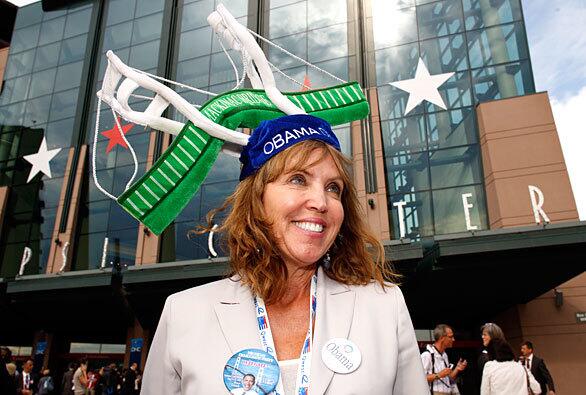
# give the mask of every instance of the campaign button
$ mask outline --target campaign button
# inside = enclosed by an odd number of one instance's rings
[[[361,353],[356,344],[347,339],[341,338],[334,338],[329,340],[328,340],[322,349],[322,359],[325,365],[331,370],[337,373],[346,374],[354,372],[359,366],[361,362]]]
[[[280,371],[278,363],[272,355],[260,349],[246,349],[238,352],[229,358],[224,368],[223,375],[224,383],[230,394],[235,395],[259,395],[268,394],[274,391],[278,383],[280,376]]]

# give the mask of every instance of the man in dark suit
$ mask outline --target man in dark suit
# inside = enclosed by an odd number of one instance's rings
[[[22,371],[18,377],[17,382],[17,395],[33,395],[38,391],[36,391],[38,383],[36,375],[32,372],[33,368],[33,359],[29,359],[24,363]]]
[[[522,363],[529,369],[541,387],[541,395],[555,395],[555,389],[553,380],[549,372],[543,359],[538,357],[533,354],[533,344],[529,341],[524,341],[521,346]],[[550,392],[547,392],[548,388]]]

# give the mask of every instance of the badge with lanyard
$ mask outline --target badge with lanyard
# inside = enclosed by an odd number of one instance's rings
[[[310,299],[309,308],[310,316],[307,334],[301,352],[297,374],[295,390],[294,395],[304,395],[308,394],[310,379],[311,355],[313,344],[313,323],[315,318],[317,302],[317,276],[315,273],[311,280]],[[276,359],[276,352],[267,312],[263,299],[256,296],[254,300],[259,328],[259,333],[262,346],[265,351]],[[280,378],[276,388],[275,395],[285,395],[282,381]]]

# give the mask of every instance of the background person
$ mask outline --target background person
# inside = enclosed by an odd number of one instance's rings
[[[542,394],[555,395],[555,386],[551,375],[547,368],[544,360],[534,355],[533,350],[533,344],[529,341],[524,341],[521,346],[522,364],[528,369],[529,369],[539,384],[541,389]]]
[[[494,323],[485,323],[481,328],[481,336],[483,345],[478,359],[478,369],[479,377],[482,378],[483,370],[485,363],[489,361],[488,346],[491,340],[502,340],[506,341],[504,333],[498,325]]]
[[[460,394],[456,383],[456,379],[459,373],[466,369],[467,361],[460,359],[454,369],[451,368],[448,357],[444,350],[452,347],[455,340],[453,329],[449,326],[444,324],[440,324],[435,327],[433,333],[435,342],[430,345],[428,344],[425,351],[421,354],[422,361],[427,380],[430,385],[430,390],[434,395],[453,394]]]
[[[325,121],[308,115],[291,115],[259,123],[240,157],[243,164],[239,184],[226,203],[231,209],[218,232],[225,232],[233,277],[174,294],[167,299],[149,354],[143,378],[142,394],[222,393],[226,391],[221,374],[227,361],[233,353],[250,348],[261,348],[256,304],[266,306],[262,314],[270,323],[275,358],[279,361],[299,359],[306,339],[313,338],[309,393],[321,394],[366,393],[405,395],[422,394],[428,391],[411,320],[400,289],[384,279],[393,277],[384,261],[384,251],[379,241],[367,228],[349,169],[350,163],[340,152],[339,142]],[[331,338],[349,338],[361,353],[362,362],[356,370],[348,374],[335,374],[321,359],[321,349]],[[282,382],[285,393],[297,393],[296,382]],[[308,311],[314,304],[317,308],[315,316]],[[372,246],[374,254],[367,250],[367,243]]]
[[[21,373],[17,378],[17,394],[22,395],[31,395],[36,394],[37,382],[36,375],[32,372],[34,364],[32,359],[28,359],[23,365],[23,369]]]
[[[494,339],[489,342],[487,349],[489,361],[485,364],[483,372],[481,387],[481,395],[528,395],[529,386],[535,395],[541,394],[541,390],[539,384],[530,372],[521,365],[515,361],[515,357],[512,349],[508,343],[502,339]]]
[[[38,395],[49,395],[53,393],[54,389],[54,384],[53,379],[50,375],[50,370],[48,369],[44,369],[42,373],[42,377],[39,379],[38,388]]]
[[[86,393],[88,382],[87,371],[88,361],[87,359],[83,359],[79,362],[79,366],[75,372],[72,379],[73,385],[73,389],[74,395],[85,395]]]
[[[61,394],[64,395],[74,395],[73,392],[73,376],[76,370],[76,365],[74,362],[70,362],[68,366],[68,370],[63,374],[61,385]]]

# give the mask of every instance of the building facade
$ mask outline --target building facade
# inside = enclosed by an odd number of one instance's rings
[[[529,330],[533,303],[542,303],[547,291],[584,272],[578,246],[586,244],[585,229],[580,224],[546,93],[536,93],[520,0],[300,0],[231,0],[222,2],[240,22],[290,52],[343,79],[357,81],[365,88],[372,112],[367,120],[336,127],[344,152],[353,159],[355,180],[369,222],[386,246],[388,257],[405,276],[405,290],[416,328],[426,329],[445,319],[460,327],[463,337],[477,342],[479,324],[494,319],[509,323],[513,339],[542,335]],[[8,51],[0,99],[0,272],[5,312],[16,317],[47,293],[56,293],[50,313],[34,318],[33,329],[6,331],[9,344],[35,347],[40,341],[48,345],[42,356],[53,364],[59,354],[77,354],[71,345],[127,343],[125,361],[131,360],[131,339],[142,339],[145,352],[164,297],[174,291],[218,278],[226,270],[225,258],[210,263],[207,236],[189,232],[204,222],[208,211],[220,206],[238,182],[239,160],[222,154],[194,198],[162,235],[156,237],[98,189],[92,175],[92,147],[96,150],[95,177],[103,188],[118,197],[136,169],[128,148],[113,144],[107,133],[116,123],[110,109],[102,107],[97,145],[93,147],[98,92],[103,82],[108,49],[132,67],[217,94],[235,87],[234,71],[206,19],[219,0],[78,0],[51,11],[44,11],[40,2],[18,9]],[[431,75],[454,73],[438,89],[446,109],[425,101],[407,112],[409,93],[390,84],[414,78],[421,60]],[[143,174],[170,144],[172,136],[121,121],[138,159],[137,176]],[[288,76],[317,88],[334,85],[335,81],[263,42],[268,58]],[[440,281],[449,289],[466,289],[467,299],[440,313],[430,308],[431,289]],[[581,334],[563,344],[579,343],[584,351],[584,328],[577,322],[567,323],[571,313],[558,306],[546,333]],[[51,175],[38,174],[30,179],[31,164],[23,157],[37,153],[42,142],[58,152],[50,162]],[[545,356],[570,389],[575,377],[567,377],[565,356],[555,354],[548,337]],[[99,306],[97,316],[84,319],[81,329],[54,308],[60,304],[68,311]],[[577,296],[574,310],[586,311],[580,292],[586,288],[586,281],[580,276],[560,289]],[[212,97],[183,87],[175,89],[193,105],[202,105]],[[282,91],[300,91],[300,87],[276,71],[277,84]],[[140,91],[129,101],[134,109],[146,109],[148,92]],[[491,273],[495,259],[503,261],[506,281]],[[546,267],[546,256],[572,261],[557,268]],[[170,109],[166,116],[185,123],[184,117]],[[86,286],[89,300],[74,301]],[[478,292],[476,280],[491,290]],[[506,244],[520,233],[523,237],[516,243]],[[559,333],[550,326],[563,325]]]

